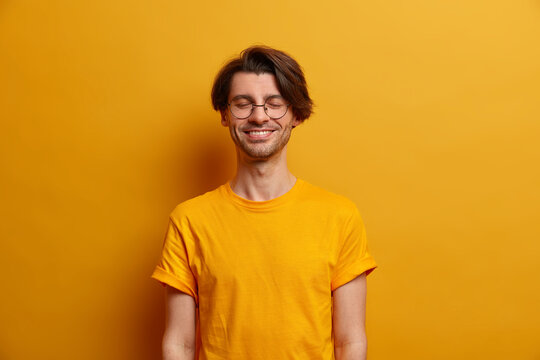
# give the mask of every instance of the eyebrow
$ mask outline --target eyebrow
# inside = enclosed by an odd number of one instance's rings
[[[237,95],[230,100],[230,102],[235,101],[233,100],[244,99],[248,100],[251,102],[255,103],[255,102],[252,96],[243,94],[239,94],[241,95]],[[283,96],[276,94],[272,94],[274,95],[266,95],[264,98],[265,101],[269,100],[267,99],[271,99],[278,98],[283,99]]]

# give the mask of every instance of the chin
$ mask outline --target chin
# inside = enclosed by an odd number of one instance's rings
[[[288,135],[286,138],[271,140],[273,141],[257,142],[253,143],[233,136],[234,143],[235,142],[238,149],[247,156],[255,160],[266,160],[270,158],[279,154],[285,147],[289,139]]]
[[[282,149],[272,148],[255,148],[248,146],[242,146],[242,149],[245,154],[254,159],[258,159],[263,160],[267,159],[273,156],[278,153]]]
[[[267,159],[271,157],[277,153],[276,151],[245,151],[244,149],[244,153],[250,157],[254,159],[266,160]]]

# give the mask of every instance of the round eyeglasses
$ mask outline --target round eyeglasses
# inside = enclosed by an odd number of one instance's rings
[[[274,120],[282,118],[287,112],[290,105],[286,103],[283,99],[279,97],[280,98],[268,98],[264,104],[259,105],[253,103],[246,99],[242,98],[234,100],[227,104],[231,113],[235,118],[240,119],[246,119],[250,117],[254,111],[255,107],[263,107],[264,111],[268,117]]]

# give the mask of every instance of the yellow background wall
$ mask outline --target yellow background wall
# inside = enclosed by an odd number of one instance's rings
[[[3,1],[0,5],[1,235],[0,360],[42,359],[158,359],[164,314],[163,288],[149,277],[160,253],[168,214],[177,203],[220,185],[234,173],[234,153],[228,133],[210,107],[209,92],[214,75],[225,60],[251,44],[262,43],[288,51],[303,65],[316,106],[316,114],[294,132],[289,149],[290,168],[297,176],[355,200],[364,216],[371,249],[380,266],[368,279],[368,316],[369,358],[373,360],[474,359],[540,359],[539,217],[540,189],[540,2],[515,0],[399,1],[186,2],[178,1]]]

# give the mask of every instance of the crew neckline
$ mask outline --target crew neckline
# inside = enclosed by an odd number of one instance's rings
[[[293,186],[289,191],[282,195],[273,199],[261,201],[256,201],[247,199],[242,197],[234,192],[231,187],[230,181],[223,185],[226,194],[229,199],[235,203],[241,206],[252,210],[259,211],[272,209],[282,205],[286,203],[295,197],[304,183],[304,181],[298,178],[297,178]]]

